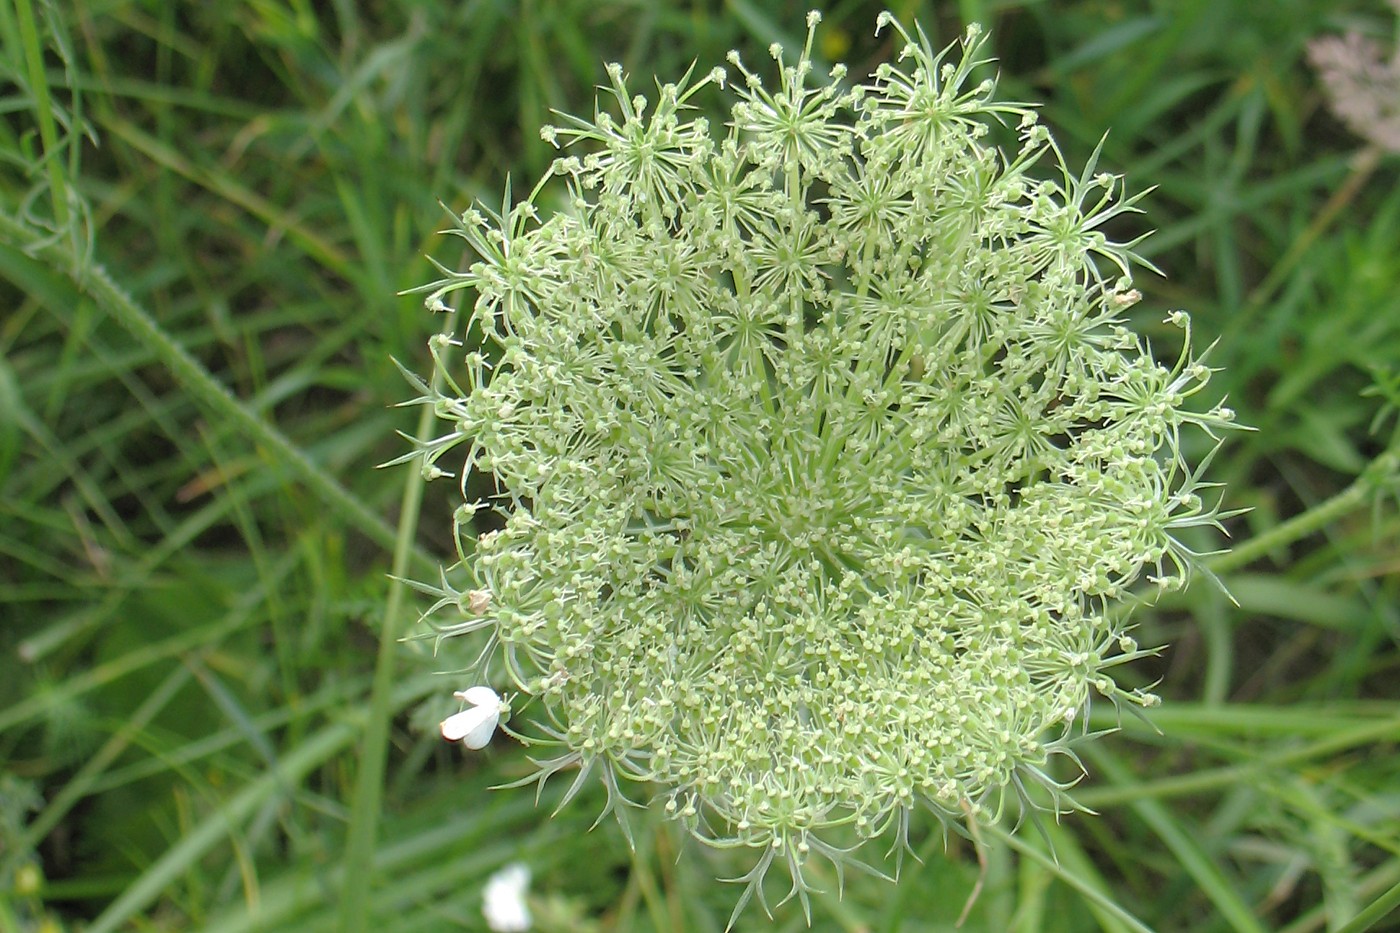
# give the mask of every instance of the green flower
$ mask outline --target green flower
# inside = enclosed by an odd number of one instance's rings
[[[1153,695],[1119,690],[1110,669],[1141,655],[1118,610],[1141,575],[1179,586],[1197,560],[1172,534],[1185,525],[1218,523],[1178,445],[1182,424],[1225,428],[1231,412],[1182,410],[1210,374],[1186,349],[1172,367],[1158,364],[1120,318],[1140,297],[1127,276],[1140,259],[1103,229],[1134,206],[1116,175],[1070,171],[1030,108],[993,100],[993,82],[969,83],[983,41],[977,29],[941,53],[885,16],[904,42],[898,64],[882,64],[865,85],[812,75],[813,13],[804,50],[791,65],[775,45],[779,81],[770,89],[740,59],[729,128],[716,132],[691,105],[699,90],[726,85],[722,69],[634,97],[619,66],[609,66],[608,109],[543,130],[546,141],[574,148],[522,203],[465,212],[449,231],[468,242],[476,262],[423,288],[430,308],[467,295],[471,352],[444,336],[432,345],[446,392],[415,383],[451,429],[415,453],[428,475],[476,470],[494,476],[501,496],[458,510],[459,561],[445,570],[430,620],[439,637],[483,631],[535,722],[523,733],[558,753],[538,763],[538,781],[570,768],[602,779],[619,818],[628,788],[658,788],[667,813],[704,841],[756,850],[750,893],[773,861],[785,862],[805,903],[804,863],[816,854],[841,863],[853,844],[887,834],[903,845],[916,808],[947,821],[994,819],[1004,804],[1055,809],[1070,805],[1050,759],[1072,754],[1094,696],[1151,706]],[[1019,148],[1003,154],[986,139],[999,124],[1015,127]],[[502,526],[471,542],[474,511],[496,510]],[[534,205],[546,189],[564,207],[542,219]]]

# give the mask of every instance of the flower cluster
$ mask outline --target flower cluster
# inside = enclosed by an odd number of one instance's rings
[[[1186,348],[1173,365],[1158,364],[1120,320],[1140,297],[1127,276],[1139,259],[1104,230],[1109,221],[1134,208],[1119,179],[1092,166],[1076,174],[1029,108],[995,100],[992,81],[972,81],[982,39],[973,28],[959,45],[938,51],[885,15],[903,48],[897,63],[884,64],[863,83],[812,73],[814,15],[795,63],[772,49],[778,80],[770,86],[735,53],[730,122],[714,129],[691,103],[703,88],[725,89],[725,70],[658,86],[653,100],[630,91],[621,67],[592,119],[566,118],[542,136],[568,150],[525,201],[466,211],[450,231],[468,244],[476,257],[422,290],[443,311],[463,291],[471,308],[462,338],[431,343],[442,391],[414,381],[450,429],[412,454],[428,476],[490,474],[502,492],[494,502],[462,505],[456,516],[460,560],[427,590],[438,598],[428,619],[438,637],[482,632],[534,715],[532,743],[553,744],[558,753],[537,763],[539,781],[563,769],[599,777],[620,816],[625,782],[659,788],[665,811],[701,839],[754,848],[754,881],[774,862],[786,863],[803,895],[802,867],[813,856],[843,859],[842,845],[890,834],[902,843],[916,807],[945,820],[992,819],[1005,801],[1062,806],[1064,785],[1050,759],[1072,757],[1093,695],[1150,705],[1152,695],[1119,689],[1110,669],[1141,654],[1115,609],[1139,576],[1179,586],[1196,556],[1173,537],[1185,525],[1216,524],[1198,472],[1183,461],[1178,431],[1189,423],[1213,431],[1231,421],[1229,410],[1185,411],[1210,371],[1189,350],[1189,321],[1174,312]],[[498,528],[476,537],[473,517],[480,508],[499,513]],[[560,193],[561,208],[545,218],[535,207],[547,190]],[[1017,141],[1008,154],[990,144],[995,131]]]

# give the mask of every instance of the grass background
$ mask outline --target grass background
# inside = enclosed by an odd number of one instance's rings
[[[746,866],[684,845],[664,823],[646,822],[633,857],[610,821],[587,833],[602,799],[590,790],[550,820],[559,791],[487,791],[522,772],[522,751],[506,741],[467,757],[434,734],[455,686],[412,634],[420,606],[387,578],[391,569],[425,578],[450,546],[451,489],[422,485],[409,470],[375,471],[416,427],[391,355],[424,372],[434,319],[401,291],[433,277],[425,253],[457,262],[435,235],[441,208],[498,201],[506,175],[533,180],[554,155],[535,133],[552,108],[587,111],[605,59],[669,78],[738,46],[753,61],[772,40],[797,44],[807,4],[622,0],[252,0],[236,3],[17,0],[0,7],[0,855],[0,930],[481,930],[480,886],[508,860],[528,862],[538,930],[722,930],[738,889],[713,882]],[[1169,277],[1143,277],[1140,326],[1173,354],[1163,312],[1187,307],[1219,373],[1212,384],[1258,432],[1233,436],[1211,471],[1248,515],[1232,523],[1236,553],[1215,563],[1240,605],[1203,581],[1139,615],[1142,642],[1168,648],[1126,676],[1160,684],[1159,734],[1134,721],[1092,748],[1080,799],[1096,810],[1011,839],[985,826],[983,867],[966,841],[917,836],[920,854],[896,888],[861,876],[815,903],[813,930],[948,931],[981,877],[965,930],[1400,930],[1390,911],[1400,899],[1400,525],[1395,407],[1400,395],[1400,158],[1365,148],[1329,116],[1304,56],[1308,38],[1355,28],[1389,41],[1394,19],[1379,0],[978,2],[893,4],[943,44],[972,19],[990,26],[1004,96],[1039,102],[1073,166],[1110,130],[1101,164],[1150,194],[1146,253]],[[832,2],[820,50],[862,74],[887,51],[870,2]],[[801,912],[786,904],[771,923],[751,908],[737,928],[803,930]]]

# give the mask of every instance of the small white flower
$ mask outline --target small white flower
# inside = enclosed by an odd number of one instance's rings
[[[529,929],[531,922],[531,914],[524,900],[531,876],[530,869],[524,863],[516,862],[503,867],[489,878],[483,893],[483,914],[490,929],[499,933],[520,933]]]
[[[471,705],[466,709],[450,716],[439,724],[443,737],[450,741],[461,740],[468,749],[480,749],[488,744],[498,724],[504,705],[499,695],[488,686],[476,686],[463,691],[454,692],[455,697]]]

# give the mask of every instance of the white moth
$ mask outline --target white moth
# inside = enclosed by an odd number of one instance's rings
[[[467,708],[447,718],[440,723],[441,734],[449,741],[461,740],[467,749],[481,749],[489,743],[497,727],[504,705],[499,695],[488,686],[476,686],[463,691],[454,692],[454,697],[471,705]]]

